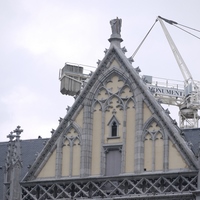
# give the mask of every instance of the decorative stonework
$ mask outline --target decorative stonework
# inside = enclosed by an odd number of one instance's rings
[[[75,144],[75,141],[78,140],[78,144],[80,145],[80,137],[76,131],[76,130],[72,128],[69,132],[66,132],[68,133],[64,135],[63,146],[66,140],[69,141],[69,145],[71,149]]]
[[[17,126],[17,128],[7,136],[10,140],[8,146],[7,156],[6,158],[5,169],[4,182],[6,183],[5,190],[6,191],[5,200],[11,200],[13,199],[18,200],[22,199],[20,197],[20,179],[22,164],[21,151],[21,147],[20,136],[23,131],[20,126]]]
[[[138,200],[145,199],[152,199],[159,200],[157,199],[167,200],[171,199],[176,200],[196,200],[193,194],[197,189],[197,179],[198,177],[197,172],[193,172],[183,173],[180,172],[179,174],[175,173],[167,174],[159,174],[141,175],[109,177],[98,177],[85,179],[81,180],[81,179],[60,180],[48,182],[32,182],[28,183],[24,182],[21,185],[22,192],[22,196],[21,200],[42,200],[47,199],[51,200],[58,199],[108,199],[134,199]]]
[[[156,122],[152,122],[149,126],[149,127],[146,131],[146,135],[150,135],[152,141],[153,140],[154,141],[158,139],[157,136],[158,138],[158,134],[161,134],[162,136],[161,129],[157,123]],[[163,135],[162,138],[160,139],[163,139]]]
[[[166,153],[164,150],[163,133],[158,123],[152,120],[145,132],[143,137],[144,143],[144,171],[154,171],[158,170],[163,171],[164,163],[164,159],[163,159]]]
[[[76,124],[72,123],[71,124],[66,132],[63,136],[63,138],[61,141],[62,143],[61,150],[56,150],[62,154],[57,156],[60,157],[62,161],[57,163],[59,164],[57,165],[63,165],[61,166],[62,172],[62,176],[66,176],[66,175],[70,176],[70,177],[74,175],[75,162],[74,161],[75,159],[80,163],[81,142],[81,135],[80,131],[76,130],[75,125]],[[68,156],[69,158],[69,159],[67,163],[63,162],[65,161],[65,156]],[[80,176],[80,167],[78,171],[77,169],[75,174]],[[79,148],[77,150],[77,146],[78,144]],[[78,155],[75,155],[75,153],[78,153]],[[68,169],[70,171],[65,171]],[[79,174],[77,174],[78,172],[79,170]],[[62,152],[64,151],[65,153]],[[77,152],[78,151],[80,152]]]
[[[105,58],[98,62],[98,68],[93,74],[81,93],[77,98],[75,103],[61,122],[52,137],[39,156],[31,169],[25,179],[26,182],[22,183],[22,200],[33,199],[68,199],[91,198],[96,199],[100,198],[109,199],[115,198],[120,199],[167,199],[172,197],[174,199],[193,199],[193,195],[191,191],[197,191],[197,172],[192,174],[190,170],[188,173],[154,174],[158,168],[156,161],[158,155],[155,152],[158,141],[164,142],[163,157],[163,171],[167,171],[168,163],[168,136],[172,140],[174,145],[180,149],[181,154],[188,162],[191,161],[191,165],[190,169],[197,169],[196,161],[183,143],[178,144],[178,141],[183,141],[177,136],[178,130],[171,126],[171,122],[168,116],[162,110],[139,77],[140,68],[133,68],[131,64],[132,60],[126,58],[124,54],[125,50],[120,48],[121,39],[114,36],[120,32],[114,31],[110,40],[112,46],[106,52]],[[57,145],[57,165],[62,161],[62,148],[69,147],[71,152],[76,145],[81,147],[80,177],[76,179],[70,177],[59,179],[61,176],[57,176],[55,180],[39,182],[35,181],[31,182],[35,175],[38,168],[55,145]],[[125,164],[130,148],[126,148],[126,144],[130,140],[133,147],[131,150],[131,164],[133,168],[129,169],[131,176],[98,177],[105,175],[106,156],[104,151],[107,147],[121,145],[120,151],[121,159],[121,174],[125,173]],[[95,179],[91,178],[92,148],[92,144],[95,135],[97,139],[99,152],[95,151],[100,155],[98,161],[100,168]],[[107,124],[114,115],[119,123],[120,135],[120,139],[109,141],[106,136],[108,133]],[[144,174],[144,161],[145,139],[149,140],[152,149],[151,160],[152,164],[151,169],[154,173],[148,173]],[[155,119],[150,120],[144,125],[143,112],[144,100]],[[80,107],[83,108],[83,122],[77,130],[73,121],[77,114]],[[74,164],[70,164],[69,176],[73,175],[72,170]],[[65,147],[61,145],[63,141],[68,141]],[[68,133],[73,127],[77,132]],[[75,162],[73,158],[70,156],[69,163]],[[93,151],[97,145],[96,140],[93,145]],[[98,121],[94,122],[94,115]],[[127,133],[132,136],[127,138]],[[58,166],[58,175],[60,170]],[[70,151],[69,155],[73,155]],[[127,161],[126,165],[130,164]],[[94,134],[95,130],[97,134]]]
[[[134,96],[133,95],[133,94],[128,86],[123,80],[123,79],[118,76],[114,75],[107,79],[106,83],[104,86],[100,87],[97,93],[98,94],[95,99],[96,102],[97,100],[103,103],[103,106],[106,111],[110,111],[111,108],[112,110],[117,108],[122,109],[124,109],[124,105],[126,104],[127,100]]]

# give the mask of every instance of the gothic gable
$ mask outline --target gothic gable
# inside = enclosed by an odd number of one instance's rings
[[[124,51],[120,46],[121,39],[112,38],[110,47],[106,52],[105,56],[102,60],[84,88],[77,98],[74,104],[60,123],[51,138],[30,169],[24,180],[26,181],[38,178],[61,178],[76,177],[99,176],[112,176],[116,175],[141,173],[161,171],[164,172],[180,169],[187,171],[197,169],[197,161],[194,155],[180,134],[180,130],[172,124],[172,120],[148,90],[138,73],[138,69],[134,69],[129,59],[125,56]],[[45,174],[49,165],[52,165],[50,174]]]

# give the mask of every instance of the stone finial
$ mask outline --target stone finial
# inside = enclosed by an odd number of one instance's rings
[[[67,106],[66,111],[67,109],[67,113],[68,113],[71,107],[69,106]]]
[[[115,109],[113,109],[112,114],[115,115],[117,113]]]
[[[139,66],[135,68],[136,72],[139,74],[141,71],[139,67]]]
[[[51,131],[52,136],[54,134],[55,130],[53,128]]]
[[[16,133],[16,137],[15,135],[16,139],[19,139],[20,138],[20,134],[24,131],[21,129],[20,128],[22,127],[18,126],[17,127],[13,132]]]
[[[123,53],[125,54],[127,51],[126,47],[122,47],[124,48],[121,48]]]
[[[177,122],[174,118],[173,120],[173,124],[177,125]]]
[[[101,60],[98,60],[97,63],[98,66],[101,62]]]
[[[91,77],[93,73],[93,71],[90,71],[89,76]]]
[[[64,119],[60,117],[58,121],[59,121],[60,124],[62,121]]]
[[[11,133],[7,136],[7,139],[8,137],[11,142],[13,140],[15,136],[14,137],[13,132],[9,132]]]
[[[130,61],[128,62],[133,63],[134,61],[132,57],[131,57],[127,59]]]
[[[187,144],[190,149],[192,149],[193,145],[193,144],[190,140]]]
[[[165,111],[165,113],[169,115],[170,113],[169,109],[167,108]]]
[[[20,135],[23,131],[20,126],[17,126],[17,128],[7,136],[10,140],[8,145],[8,149],[5,166],[5,170],[4,181],[9,183],[9,199],[13,199],[18,200],[22,199],[20,197],[21,193],[20,190],[21,188],[19,183],[21,179],[20,178],[21,170],[22,166],[21,149],[21,143],[19,139],[20,137]],[[16,138],[15,140],[13,139]]]

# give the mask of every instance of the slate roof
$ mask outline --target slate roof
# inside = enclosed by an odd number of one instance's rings
[[[194,128],[192,129],[186,129],[182,130],[182,133],[184,138],[188,143],[188,147],[189,145],[196,156],[198,155],[198,154],[200,143],[200,128]]]
[[[21,148],[22,156],[23,167],[22,170],[21,179],[24,177],[28,170],[28,166],[32,164],[34,161],[38,153],[41,152],[41,151],[46,143],[49,139],[44,139],[40,138],[38,139],[22,140],[21,143],[22,150]],[[0,198],[1,200],[3,196],[3,192],[4,174],[4,170],[6,155],[7,150],[7,146],[9,142],[0,142]]]

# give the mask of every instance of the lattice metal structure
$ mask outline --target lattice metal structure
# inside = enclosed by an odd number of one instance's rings
[[[10,196],[10,183],[4,183],[4,199],[2,200],[9,200]]]
[[[123,176],[107,177],[91,178],[69,179],[61,180],[44,181],[40,180],[31,182],[21,182],[22,200],[48,200],[81,199],[163,199],[181,199],[190,200],[195,199],[194,193],[197,189],[197,180],[198,174],[195,170],[195,172],[189,172],[150,174]]]

